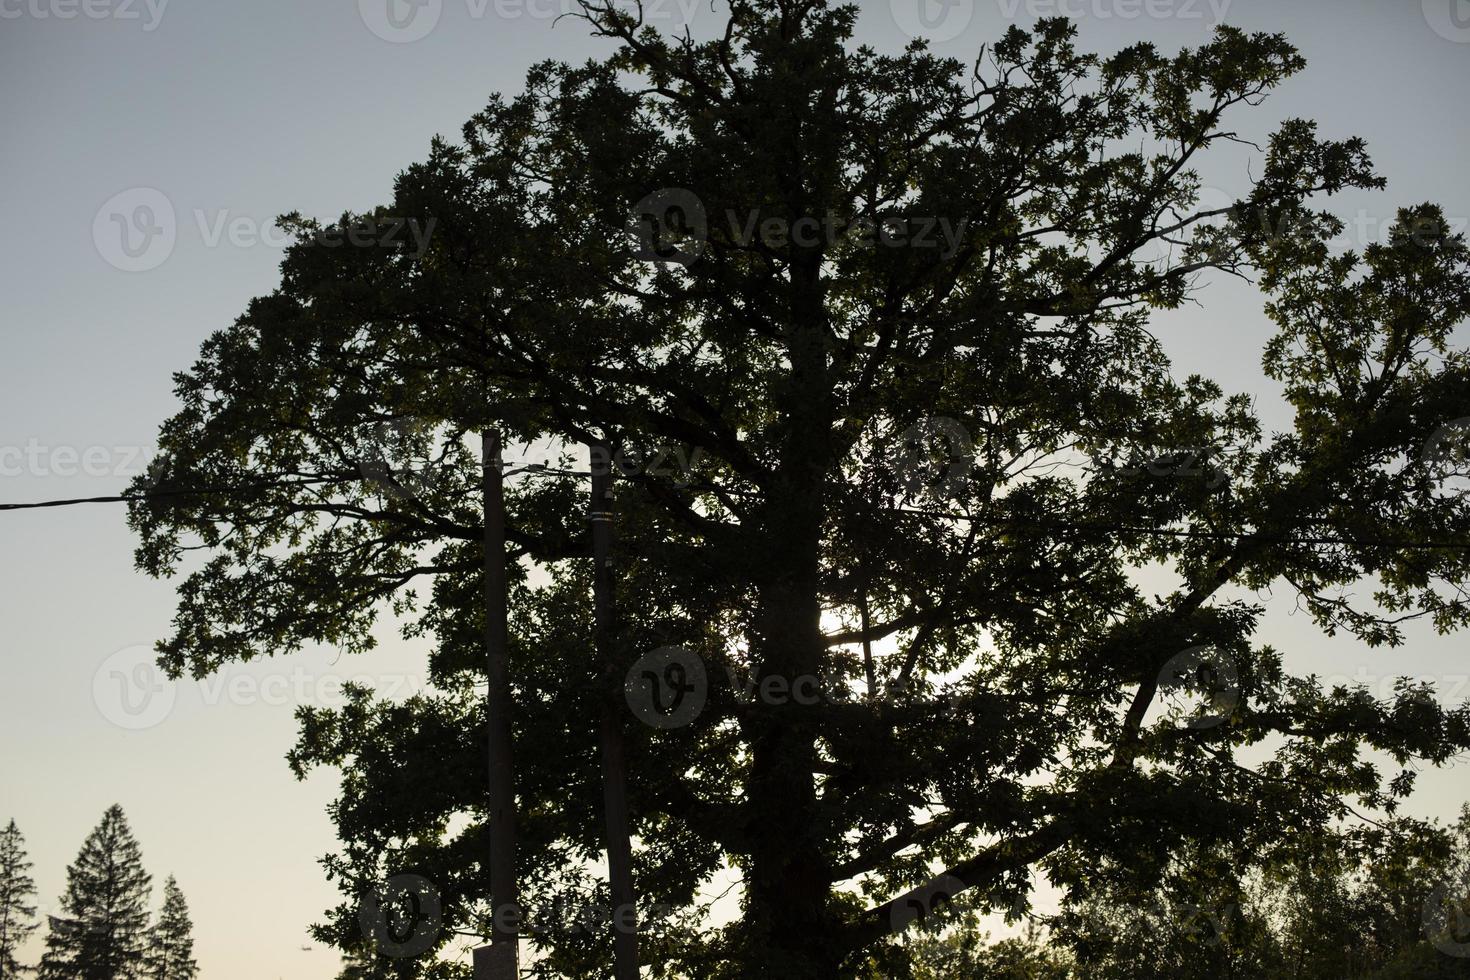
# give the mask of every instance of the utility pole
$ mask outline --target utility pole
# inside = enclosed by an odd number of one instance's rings
[[[512,703],[508,657],[508,626],[502,448],[499,432],[488,427],[482,435],[484,522],[484,583],[489,779],[488,825],[490,836],[489,870],[492,917],[492,944],[474,951],[474,980],[517,980],[520,906],[516,873],[516,814],[511,721]]]
[[[633,880],[627,788],[627,772],[620,687],[622,673],[614,639],[614,585],[612,563],[613,506],[614,502],[611,448],[592,446],[590,520],[594,562],[595,647],[601,663],[601,740],[609,881],[613,908],[611,918],[614,937],[614,980],[639,980],[636,904]]]

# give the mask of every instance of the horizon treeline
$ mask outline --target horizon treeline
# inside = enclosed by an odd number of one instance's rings
[[[1095,868],[1095,884],[1082,900],[1066,902],[1055,916],[1014,916],[1027,925],[1019,935],[992,939],[974,908],[960,907],[958,916],[925,927],[909,944],[914,980],[1359,980],[1470,980],[1470,804],[1451,827],[1406,817],[1342,827],[1310,844],[1291,846],[1261,867],[1251,868],[1244,855],[1227,847],[1193,848],[1170,862],[1161,876],[1139,867],[1112,865]]]

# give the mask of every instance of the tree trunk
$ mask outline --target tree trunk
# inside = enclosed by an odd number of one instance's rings
[[[612,911],[616,980],[638,980],[639,975],[635,893],[632,873],[631,832],[627,798],[627,773],[623,726],[624,712],[619,696],[622,671],[614,640],[614,583],[611,552],[613,525],[612,467],[599,467],[596,452],[592,453],[590,516],[594,563],[595,640],[603,676],[600,731],[602,758],[607,851]]]
[[[484,516],[484,581],[489,775],[490,891],[492,912],[492,946],[476,950],[474,964],[475,980],[516,980],[520,907],[516,871],[516,821],[511,714],[512,698],[508,657],[508,612],[502,460],[499,432],[487,430],[482,437]]]
[[[759,580],[751,649],[757,660],[757,695],[749,728],[752,751],[749,803],[752,862],[747,887],[747,922],[756,941],[742,972],[751,977],[781,976],[782,980],[834,980],[841,957],[834,944],[837,926],[831,901],[830,876],[815,781],[817,762],[817,711],[791,697],[792,684],[804,677],[821,678],[827,660],[821,632],[820,565],[825,486],[832,461],[833,408],[819,255],[808,253],[793,258],[788,388],[780,393],[785,425],[778,478],[767,501],[760,526],[767,544]],[[771,686],[769,697],[762,693],[769,677]]]

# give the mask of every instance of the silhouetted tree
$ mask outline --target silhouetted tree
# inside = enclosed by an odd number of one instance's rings
[[[1470,371],[1450,332],[1470,311],[1466,245],[1428,204],[1403,212],[1392,240],[1346,255],[1328,248],[1343,227],[1310,198],[1380,184],[1360,141],[1322,139],[1310,121],[1288,120],[1265,144],[1252,186],[1232,208],[1200,212],[1197,162],[1242,140],[1234,118],[1304,66],[1284,37],[1223,28],[1205,45],[1170,56],[1141,43],[1104,59],[1077,51],[1067,21],[1010,29],[970,67],[915,45],[892,57],[852,44],[856,8],[812,0],[735,0],[726,30],[707,40],[661,37],[610,5],[587,4],[586,19],[617,51],[600,63],[543,66],[399,177],[391,204],[323,226],[297,216],[280,288],[212,337],[176,387],[182,406],[161,432],[160,497],[132,505],[142,570],[170,576],[193,548],[209,558],[184,576],[162,666],[197,674],[321,641],[359,652],[385,610],[404,614],[408,638],[428,638],[434,691],[399,703],[353,687],[342,710],[303,707],[294,767],[339,766],[347,773],[333,815],[345,848],[325,865],[345,895],[318,935],[344,948],[360,939],[358,884],[415,867],[441,886],[446,928],[486,935],[479,471],[469,434],[494,425],[513,445],[607,445],[618,460],[616,649],[623,664],[666,644],[687,647],[704,665],[678,682],[705,700],[681,728],[626,722],[639,895],[698,918],[700,889],[728,868],[741,877],[740,918],[722,929],[670,929],[647,938],[645,960],[667,975],[809,978],[898,974],[894,931],[958,891],[996,909],[1024,905],[1035,874],[1075,890],[1104,859],[1156,874],[1186,847],[1252,847],[1327,827],[1351,802],[1388,811],[1411,787],[1407,774],[1383,781],[1361,751],[1438,764],[1470,744],[1469,717],[1408,686],[1389,698],[1289,677],[1278,651],[1254,641],[1266,589],[1292,592],[1325,631],[1393,645],[1408,618],[1453,630],[1470,618],[1459,584],[1470,561],[1470,504],[1423,451],[1470,403]],[[585,478],[551,471],[511,480],[512,630],[523,876],[544,898],[607,905],[585,869],[602,847],[595,718],[607,688],[592,650]],[[1263,435],[1250,397],[1174,371],[1151,330],[1212,270],[1258,277],[1278,329],[1263,366],[1297,413],[1287,432]],[[546,975],[606,974],[606,927],[532,931]],[[658,458],[700,459],[693,474],[652,466]],[[1343,591],[1376,578],[1371,600]],[[433,231],[416,248],[401,229]]]
[[[40,980],[142,980],[151,878],[143,869],[140,850],[120,805],[112,805],[84,843],[75,862],[68,869],[67,888],[60,902],[60,915],[52,915],[39,972]]]
[[[40,925],[35,921],[36,909],[33,900],[35,893],[35,883],[28,873],[32,865],[27,858],[24,839],[13,818],[0,835],[0,978],[15,978],[24,969],[15,958],[19,948]]]
[[[375,955],[370,947],[354,946],[344,951],[341,970],[338,975],[338,980],[374,980]]]
[[[1220,850],[1180,854],[1160,882],[1135,875],[1125,866],[1100,867],[1084,896],[1071,895],[1060,915],[1045,918],[1046,926],[1014,939],[991,943],[980,934],[972,914],[956,928],[936,927],[906,946],[914,962],[913,977],[958,980],[1036,977],[1063,980],[1355,980],[1470,977],[1470,914],[1450,919],[1447,929],[1430,913],[1441,886],[1462,903],[1470,896],[1464,870],[1470,866],[1470,811],[1449,829],[1401,818],[1380,826],[1361,825],[1310,838],[1295,837],[1263,852],[1250,854]]]
[[[908,936],[904,951],[911,959],[909,976],[916,980],[1037,980],[1073,980],[1072,960],[1063,951],[1049,947],[1034,929],[1018,937],[993,941],[980,927],[973,915],[960,922],[949,921],[943,934]]]
[[[192,923],[185,898],[171,874],[165,882],[163,904],[157,920],[149,929],[146,941],[145,974],[147,980],[193,980],[198,974],[197,964],[193,957]]]

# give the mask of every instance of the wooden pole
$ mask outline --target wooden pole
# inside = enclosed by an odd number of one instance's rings
[[[877,686],[876,668],[872,650],[870,631],[869,586],[869,569],[865,545],[860,560],[860,583],[859,604],[865,677],[867,685],[867,697],[870,702],[877,700],[880,696]]]
[[[516,980],[518,971],[518,938],[520,909],[516,870],[516,813],[511,716],[512,702],[508,656],[508,627],[505,528],[501,443],[498,431],[487,429],[482,436],[484,523],[484,583],[489,779],[488,823],[490,835],[489,873],[492,914],[492,945],[474,950],[474,980]]]
[[[601,719],[601,739],[608,864],[614,939],[614,980],[639,980],[638,941],[627,794],[627,771],[620,692],[621,672],[613,636],[614,603],[612,558],[613,496],[611,453],[602,453],[600,464],[598,447],[593,447],[590,516],[594,563],[595,644],[602,667],[603,683]]]

